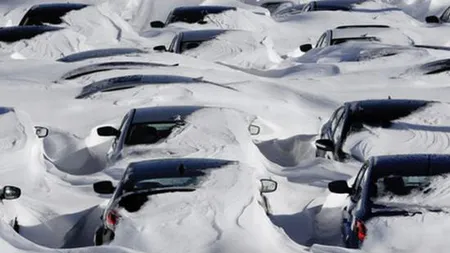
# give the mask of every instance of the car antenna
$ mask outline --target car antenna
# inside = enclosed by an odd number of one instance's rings
[[[184,164],[180,164],[178,168],[178,170],[180,174],[180,175],[184,175],[185,171],[185,167]]]

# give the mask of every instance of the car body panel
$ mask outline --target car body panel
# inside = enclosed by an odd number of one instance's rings
[[[114,56],[132,54],[145,53],[147,52],[137,48],[107,48],[103,49],[97,49],[80,52],[69,55],[63,57],[58,59],[57,61],[62,62],[68,62],[66,63],[81,61],[94,58],[101,58]]]
[[[39,26],[18,26],[4,27],[0,28],[0,41],[9,43],[16,42],[21,40],[30,39],[34,37],[48,32],[52,32],[61,30],[64,28],[53,26],[41,25]]]

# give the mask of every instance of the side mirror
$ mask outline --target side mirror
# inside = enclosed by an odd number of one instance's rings
[[[118,137],[120,135],[120,131],[114,128],[115,127],[108,126],[103,127],[97,128],[97,134],[100,136],[113,136]]]
[[[151,27],[154,28],[164,28],[165,26],[165,24],[161,21],[152,21],[150,24]]]
[[[93,184],[93,188],[96,193],[103,194],[111,194],[114,192],[115,188],[113,185],[111,181],[101,181]]]
[[[336,180],[338,181],[333,181],[328,184],[328,188],[331,192],[341,194],[345,194],[343,193],[350,194],[351,192],[351,188],[349,188],[346,181],[344,180]]]
[[[164,45],[161,45],[153,47],[153,50],[156,51],[167,51],[167,49]]]
[[[276,191],[277,187],[277,182],[271,179],[261,179],[260,181],[261,185],[260,192],[263,193],[268,193]]]
[[[326,139],[318,139],[320,140],[316,140],[315,145],[317,149],[325,151],[334,151],[334,144],[332,140]]]
[[[202,25],[207,24],[207,21],[203,20],[198,21],[197,23]]]
[[[4,186],[2,190],[2,199],[10,200],[19,198],[21,196],[21,192],[20,188],[13,186]]]
[[[440,19],[436,16],[427,16],[425,19],[426,23],[440,23]]]
[[[302,52],[307,52],[312,49],[312,45],[310,44],[304,44],[299,47]]]
[[[35,128],[35,133],[38,138],[43,138],[47,136],[48,136],[49,130],[49,129],[44,127],[38,126],[33,127]]]
[[[260,132],[260,127],[256,125],[251,124],[250,126],[249,124],[248,130],[250,134],[251,135],[258,135]]]

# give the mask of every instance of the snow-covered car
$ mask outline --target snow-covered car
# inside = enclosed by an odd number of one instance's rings
[[[0,30],[0,41],[3,42],[9,43],[16,42],[21,40],[30,39],[36,36],[49,32],[53,32],[58,31],[63,29],[64,28],[54,26],[42,25],[38,25],[34,26],[21,26],[1,27]]]
[[[352,158],[362,162],[367,158],[355,151],[349,150],[345,151],[344,146],[349,136],[356,133],[366,131],[372,131],[366,126],[388,129],[391,125],[393,121],[407,116],[418,110],[436,102],[420,100],[400,99],[382,99],[378,100],[364,100],[347,102],[334,111],[329,120],[322,126],[319,139],[315,143],[317,149],[316,153],[316,157],[324,157],[340,161],[344,161]],[[387,149],[385,152],[389,152]],[[390,130],[395,131],[395,129]]]
[[[430,75],[442,73],[446,73],[446,72],[450,71],[450,59],[446,58],[448,59],[442,59],[421,64],[410,69],[406,72],[413,73],[415,73],[425,75]]]
[[[393,219],[408,219],[413,216],[424,216],[431,213],[449,212],[444,208],[448,202],[441,202],[439,198],[443,193],[448,194],[446,187],[450,170],[450,155],[425,154],[397,155],[373,157],[366,161],[358,173],[352,186],[348,187],[347,182],[343,180],[330,182],[328,187],[331,192],[339,194],[348,194],[342,212],[341,232],[343,241],[346,247],[358,249],[371,234],[372,223],[376,223],[376,219],[385,219],[385,222],[380,222],[385,226],[384,230],[395,229],[388,226],[386,220]],[[426,224],[418,225],[426,227]]]
[[[425,19],[426,23],[446,23],[450,22],[450,7],[449,5],[439,17],[434,15],[430,16],[427,16]]]
[[[328,30],[321,35],[318,40],[314,48],[321,48],[336,45],[350,41],[359,41],[376,42],[388,44],[403,45],[413,45],[413,41],[407,36],[401,33],[399,30],[386,25],[347,25],[343,26],[339,26],[333,29]],[[299,47],[302,52],[307,52],[313,48],[312,44],[304,44]]]
[[[18,26],[32,26],[50,24],[57,25],[62,23],[63,21],[61,18],[69,12],[82,9],[90,5],[78,3],[49,3],[45,4],[40,4],[32,6],[26,13],[23,17]]]
[[[195,23],[204,24],[207,22],[204,18],[210,14],[218,14],[223,12],[232,10],[235,11],[236,9],[235,7],[225,6],[203,5],[197,6],[188,6],[178,7],[171,11],[167,18],[166,22],[158,21],[153,21],[150,23],[151,27],[156,28],[162,28],[172,23],[180,22],[189,23]]]
[[[107,159],[110,164],[122,158],[124,150],[130,147],[138,145],[149,145],[154,144],[168,137],[174,129],[186,125],[185,118],[195,112],[206,107],[196,106],[161,106],[157,107],[148,107],[131,109],[123,118],[119,128],[117,129],[111,126],[104,126],[97,129],[98,136],[115,137],[107,154]]]
[[[201,158],[177,158],[175,159],[158,159],[141,161],[129,164],[120,182],[114,187],[112,181],[104,181],[98,182],[93,185],[94,191],[100,194],[113,194],[103,213],[102,218],[102,224],[96,231],[94,238],[95,245],[100,245],[112,241],[115,237],[115,231],[117,226],[121,223],[123,219],[127,219],[127,213],[133,213],[138,212],[146,202],[157,202],[156,198],[160,198],[163,202],[167,198],[169,203],[175,193],[183,193],[178,200],[174,200],[181,205],[175,205],[179,209],[186,205],[195,205],[195,201],[202,200],[205,192],[213,193],[222,191],[219,185],[212,183],[215,180],[221,178],[224,184],[228,179],[219,177],[220,171],[239,172],[239,169],[235,167],[241,164],[235,161]],[[252,197],[252,203],[255,198],[263,208],[268,212],[269,204],[263,194],[275,191],[278,183],[270,179],[260,179],[259,196]],[[213,199],[206,199],[200,202],[208,201],[211,202],[220,201],[227,195],[223,193],[215,195]],[[192,207],[189,212],[192,212],[195,216],[196,208]],[[253,186],[256,182],[244,182]],[[235,178],[229,183],[236,184]],[[162,208],[158,204],[156,208]],[[177,212],[173,208],[171,212]],[[178,217],[174,216],[171,218],[175,219]],[[225,201],[221,204],[229,203]],[[236,219],[231,222],[236,223]],[[232,202],[238,202],[236,199]],[[210,209],[213,203],[210,203]],[[240,196],[232,196],[236,198]],[[192,228],[196,225],[192,224]]]
[[[322,1],[312,1],[308,3],[304,4],[298,4],[289,6],[288,4],[281,5],[271,14],[276,17],[281,17],[293,15],[306,12],[319,11],[350,11],[352,7],[352,4],[343,2],[335,1],[330,1],[324,0]]]
[[[230,30],[220,29],[212,29],[208,30],[204,30],[184,31],[177,34],[173,39],[168,49],[166,46],[162,45],[152,48],[157,51],[165,51],[180,54],[188,50],[196,48],[202,43],[206,41],[211,40],[224,33]]]
[[[262,4],[260,6],[269,10],[270,13],[272,14],[278,10],[279,9],[283,9],[294,5],[295,4],[291,1],[286,1],[286,0],[284,1],[275,1],[265,2]]]

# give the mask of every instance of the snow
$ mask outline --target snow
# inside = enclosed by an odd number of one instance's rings
[[[411,47],[408,43],[443,46],[449,46],[448,24],[431,25],[421,22],[425,16],[441,11],[450,3],[446,1],[369,1],[358,4],[352,12],[315,12],[299,14],[274,20],[259,5],[265,1],[206,0],[172,0],[80,1],[94,5],[65,15],[62,30],[11,44],[0,43],[0,186],[13,185],[22,188],[22,196],[16,200],[6,200],[0,206],[0,251],[9,253],[44,252],[114,252],[328,252],[445,252],[449,245],[445,236],[449,225],[443,213],[393,219],[374,219],[362,250],[342,249],[338,225],[344,196],[332,194],[327,190],[327,183],[333,180],[352,180],[361,166],[359,162],[341,163],[315,157],[314,143],[321,126],[338,106],[346,101],[392,97],[432,100],[449,102],[448,74],[426,75],[410,74],[408,70],[427,62],[450,57],[450,51]],[[110,197],[93,193],[92,184],[103,179],[118,183],[128,162],[166,157],[202,157],[235,160],[240,163],[216,171],[200,191],[193,193],[177,193],[154,196],[139,213],[121,213],[126,218],[117,228],[116,240],[110,245],[94,247],[92,239],[102,211]],[[449,153],[449,105],[440,102],[394,122],[390,129],[375,128],[350,136],[345,148],[364,157],[379,154],[423,152]],[[123,159],[111,166],[107,166],[106,157],[112,139],[97,136],[96,127],[108,125],[119,126],[121,119],[132,108],[163,105],[199,105],[208,107],[189,116],[187,125],[164,140],[149,147],[136,147],[129,150]],[[375,44],[355,42],[312,50],[303,55],[298,45],[316,42],[322,33],[338,25],[380,24],[392,26],[395,33],[388,42]],[[237,10],[208,16],[208,24],[172,24],[162,29],[150,28],[150,21],[164,20],[174,7],[196,4],[237,6]],[[152,47],[159,45],[168,45],[177,32],[197,29],[229,29],[238,30],[223,34],[193,50],[180,54],[153,52]],[[22,0],[0,2],[0,25],[15,26],[29,7],[35,3],[67,1]],[[68,73],[94,67],[108,62],[138,62],[165,65],[94,72],[67,81],[61,78]],[[258,181],[261,177],[278,181],[278,190],[266,195],[270,206],[269,216],[259,204]],[[114,88],[110,81],[121,76],[135,76],[146,84],[123,90],[100,92],[101,88]],[[49,136],[39,140],[34,133],[34,125],[49,127]],[[57,59],[88,50],[73,62],[61,62]],[[250,123],[262,127],[259,135],[251,136],[247,130]],[[15,233],[8,223],[16,215],[21,233]],[[75,99],[87,86],[93,89],[81,99]],[[446,196],[433,196],[448,205]]]

